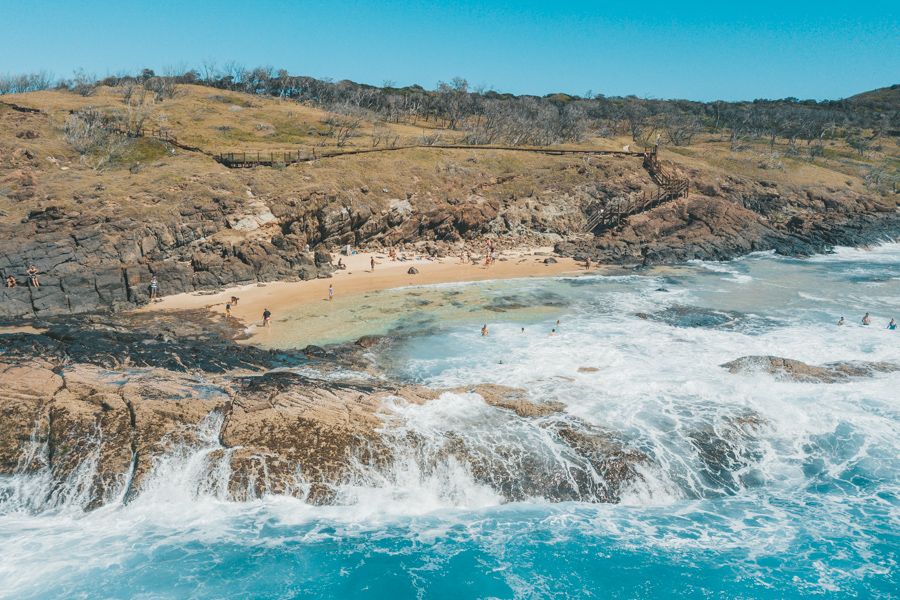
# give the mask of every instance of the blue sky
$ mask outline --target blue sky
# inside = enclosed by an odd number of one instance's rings
[[[462,75],[474,85],[517,93],[584,92],[663,98],[718,99],[749,99],[765,97],[836,98],[900,82],[900,2],[691,2],[517,1],[495,0],[439,2],[429,1],[206,0],[106,1],[87,0],[0,0],[0,74],[45,69],[58,76],[69,76],[76,67],[100,75],[150,68],[197,67],[205,60],[236,61],[248,67],[265,64],[300,74],[381,84],[384,80],[433,88],[438,81]]]

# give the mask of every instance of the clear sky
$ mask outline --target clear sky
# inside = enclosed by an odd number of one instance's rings
[[[555,91],[688,99],[837,98],[900,82],[900,3],[865,0],[834,2],[781,1],[653,2],[498,0],[415,1],[211,0],[0,0],[0,74],[46,69],[58,76],[69,76],[76,67],[101,76],[140,68],[193,67],[211,59],[221,64],[232,59],[246,66],[269,65],[297,74],[381,84],[384,80],[433,88],[438,81],[462,75],[475,85],[516,93],[544,94]]]

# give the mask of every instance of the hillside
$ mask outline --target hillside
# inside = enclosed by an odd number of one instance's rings
[[[177,84],[170,96],[144,97],[138,104],[123,86],[99,86],[87,97],[61,89],[0,96],[0,271],[24,284],[26,267],[34,263],[43,274],[40,289],[21,286],[0,291],[0,319],[11,319],[132,306],[146,301],[150,274],[158,275],[163,294],[274,279],[326,277],[331,269],[328,251],[344,244],[376,248],[417,243],[438,254],[491,235],[503,246],[556,243],[561,252],[628,264],[729,258],[751,250],[777,249],[788,254],[818,251],[836,243],[863,243],[900,233],[892,178],[900,162],[896,136],[872,138],[861,152],[842,137],[821,140],[821,153],[802,153],[796,140],[751,138],[736,145],[725,131],[695,134],[688,145],[664,145],[659,153],[665,167],[691,181],[690,197],[671,201],[593,235],[583,231],[592,212],[656,194],[659,187],[639,156],[560,155],[480,148],[447,149],[433,145],[467,142],[462,126],[439,120],[382,119],[377,111],[336,112],[311,103],[192,84]],[[222,152],[328,154],[399,146],[416,147],[322,159],[285,166],[230,169],[214,160]],[[552,147],[607,150],[640,149],[631,136],[598,131]],[[145,133],[144,137],[129,137],[113,130]]]

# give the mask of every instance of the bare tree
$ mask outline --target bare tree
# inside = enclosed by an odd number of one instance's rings
[[[96,90],[96,76],[87,73],[82,69],[78,69],[74,72],[73,77],[68,86],[71,91],[85,97],[93,95]]]
[[[127,139],[113,130],[107,118],[94,108],[90,107],[83,110],[75,112],[69,115],[64,124],[63,133],[65,141],[77,152],[81,155],[81,160],[96,170],[99,170],[111,161],[121,155],[127,145]]]

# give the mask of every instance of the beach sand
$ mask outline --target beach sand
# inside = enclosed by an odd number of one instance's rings
[[[249,336],[244,342],[266,344],[267,329],[261,326],[263,309],[273,312],[272,328],[277,328],[280,318],[288,314],[296,315],[306,305],[311,309],[328,306],[328,286],[333,284],[335,292],[334,304],[345,307],[356,298],[361,302],[367,293],[406,287],[446,283],[552,276],[585,273],[584,265],[569,258],[554,256],[556,263],[545,264],[544,259],[552,255],[552,248],[536,248],[525,250],[500,252],[497,260],[490,266],[467,264],[457,257],[447,257],[439,259],[418,258],[404,261],[392,261],[386,254],[365,252],[340,258],[348,267],[343,270],[336,270],[332,278],[303,281],[256,283],[228,289],[214,293],[196,292],[167,296],[137,311],[161,311],[206,308],[224,316],[226,304],[233,295],[239,298],[238,306],[232,308],[232,316],[245,325]],[[369,268],[372,256],[377,261],[374,272]],[[414,275],[407,272],[411,266],[420,272]],[[339,258],[336,254],[333,259],[336,265]]]

